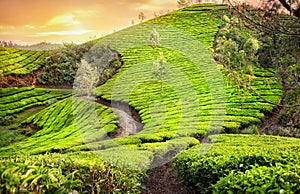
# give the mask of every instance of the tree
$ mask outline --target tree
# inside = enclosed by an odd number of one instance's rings
[[[159,80],[160,86],[160,97],[164,96],[163,95],[163,84],[164,78],[167,72],[167,70],[164,64],[165,62],[163,52],[159,52],[159,54],[158,59],[153,62],[153,69],[152,74]]]
[[[163,52],[159,52],[157,59],[155,58],[154,57],[152,73],[156,79],[158,79],[160,83],[160,95],[162,98],[163,92],[163,81],[165,76],[167,72],[167,70],[164,64],[165,64],[165,61]],[[153,29],[152,34],[151,32],[149,40],[149,44],[153,49],[153,50],[157,49],[160,43],[160,36],[156,29]]]
[[[76,92],[76,95],[83,96],[89,99],[93,96],[95,95],[95,89],[98,83],[99,77],[98,72],[96,67],[91,67],[93,66],[83,59],[82,58],[80,65],[80,67],[77,72],[73,87]]]
[[[191,2],[190,0],[177,0],[178,7],[181,8],[188,6]]]
[[[260,0],[261,2],[260,6],[261,5],[265,10],[269,10],[267,9],[274,11],[283,10],[283,9],[288,12],[289,12],[289,14],[298,18],[300,18],[300,1],[298,0]],[[234,0],[227,0],[230,5],[235,5],[240,4],[239,2],[235,2]]]
[[[120,60],[120,56],[118,52],[113,50],[107,45],[95,44],[97,45],[93,46],[85,56],[85,58],[84,58],[87,62],[89,64],[96,70],[97,70],[97,74],[99,75],[99,80],[97,84],[98,85],[105,83],[116,71],[117,69],[121,67],[122,64]]]
[[[234,79],[238,86],[249,90],[267,102],[272,103],[259,94],[251,84],[251,77],[255,68],[262,68],[273,73],[275,79],[282,84],[284,91],[283,99],[280,104],[276,104],[281,110],[280,114],[284,114],[286,119],[286,124],[288,123],[293,127],[298,126],[300,129],[300,119],[299,104],[300,98],[299,94],[300,86],[300,20],[292,11],[289,15],[282,11],[282,1],[276,2],[270,0],[262,7],[256,8],[252,6],[244,4],[233,4],[230,0],[229,2],[232,8],[229,12],[230,16],[223,16],[226,25],[221,29],[218,43],[218,47],[216,51],[216,58],[227,68],[229,79]],[[290,1],[289,5],[297,4],[297,1]]]
[[[146,19],[146,17],[144,13],[142,12],[140,12],[138,16],[138,18],[141,22]]]
[[[299,18],[300,18],[300,7],[299,0],[279,0],[279,1],[284,8],[288,11],[290,12],[290,14],[295,16]],[[275,2],[275,0],[268,0],[271,2]]]
[[[160,42],[160,38],[159,34],[156,29],[153,29],[153,30],[150,36],[149,41],[150,46],[154,49],[158,46]]]
[[[89,43],[80,45],[72,44],[66,44],[61,48],[51,51],[49,56],[45,59],[43,68],[42,69],[42,73],[38,75],[37,79],[39,84],[44,85],[49,85],[56,86],[61,85],[68,86],[72,86],[78,67],[78,65],[86,52],[93,46]]]

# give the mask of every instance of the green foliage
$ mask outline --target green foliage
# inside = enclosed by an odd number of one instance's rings
[[[299,177],[300,171],[300,166],[281,165],[270,167],[263,166],[259,167],[255,167],[250,170],[246,170],[245,172],[239,172],[232,171],[225,178],[221,178],[213,187],[213,193],[219,194],[236,193],[296,193],[300,192],[300,181]]]
[[[235,187],[235,183],[251,177],[248,173],[253,171],[255,173],[255,168],[263,166],[272,169],[279,165],[286,165],[295,166],[299,165],[299,157],[298,152],[300,148],[298,139],[291,139],[267,136],[245,135],[215,135],[210,137],[210,143],[194,147],[177,155],[174,160],[174,166],[179,175],[180,178],[190,184],[194,185],[197,189],[203,193],[211,193],[214,186],[223,176],[228,183],[225,184],[223,179],[219,184],[218,191],[229,187],[228,191],[236,191],[230,189]],[[287,175],[278,171],[278,179],[288,180],[289,175]],[[255,189],[255,183],[260,182],[255,179],[249,179],[254,183],[248,186],[244,189]],[[261,182],[258,186],[263,186],[265,182]],[[237,175],[236,179],[233,178],[233,174]],[[292,169],[291,168],[289,174],[293,174]],[[246,172],[245,178],[241,175]],[[271,184],[276,184],[276,180],[275,182]],[[272,179],[273,175],[269,178]]]
[[[242,130],[242,133],[245,134],[259,134],[259,130],[257,126],[253,125],[250,126]]]
[[[254,74],[254,67],[258,66],[258,58],[257,53],[260,47],[261,43],[257,39],[255,33],[251,30],[243,26],[243,21],[235,17],[229,19],[225,14],[223,17],[225,24],[220,30],[219,35],[218,45],[215,52],[215,56],[216,60],[220,62],[223,66],[228,75],[229,81],[234,81],[238,88],[246,88],[245,83],[250,83]]]
[[[10,115],[2,117],[0,119],[0,125],[4,126],[8,126],[8,125],[12,124],[14,117]]]
[[[131,49],[121,52],[122,58],[124,65],[120,68],[115,76],[103,85],[97,88],[96,95],[109,100],[126,101],[140,113],[144,127],[143,133],[150,134],[159,131],[174,131],[178,129],[175,123],[179,123],[180,113],[181,108],[178,100],[185,91],[178,92],[171,89],[179,87],[183,81],[183,75],[178,73],[177,69],[184,73],[188,77],[189,81],[196,91],[199,102],[200,113],[199,118],[200,122],[198,126],[194,124],[197,119],[197,110],[193,109],[190,110],[190,115],[184,116],[181,121],[185,128],[177,133],[191,135],[202,134],[208,129],[211,118],[211,114],[218,113],[213,111],[211,95],[207,94],[209,88],[205,79],[215,80],[213,76],[205,76],[196,69],[191,61],[179,53],[166,48],[159,46],[154,49],[148,46],[143,46],[137,47],[133,46]],[[219,26],[222,25],[221,13],[226,7],[207,4],[196,5],[147,21],[145,25],[134,26],[117,33],[110,35],[107,39],[116,41],[118,45],[122,45],[127,39],[134,40],[131,42],[141,42],[142,35],[135,33],[148,27],[146,25],[159,24],[174,27],[189,33],[195,37],[208,49],[213,47],[214,38]],[[234,133],[241,127],[246,127],[252,124],[256,124],[263,117],[263,113],[268,113],[273,109],[273,105],[266,103],[261,99],[252,93],[237,89],[238,85],[227,81],[226,92],[226,115],[223,129],[216,130]],[[248,70],[261,75],[252,77],[251,85],[267,99],[275,103],[280,101],[282,94],[282,89],[280,85],[270,77],[272,73],[256,67],[251,70],[250,65]],[[250,62],[250,50],[257,50],[257,41],[251,37],[251,32],[240,35],[237,29],[235,37],[243,37],[244,44],[247,42],[244,53],[240,58],[244,60],[245,55],[249,55],[249,64]],[[161,40],[167,41],[175,34],[164,29],[155,28]],[[154,70],[150,64],[139,65],[145,61],[152,61],[162,54],[158,54],[163,52],[163,65],[158,59]],[[201,66],[211,67],[208,61],[202,60]],[[151,112],[151,104],[161,103],[161,106],[153,106],[154,110]],[[131,90],[130,99],[126,99],[126,93]],[[130,88],[138,82],[143,83],[134,88]],[[153,137],[153,142],[157,142],[161,138]],[[166,121],[163,126],[159,124],[164,118]],[[192,95],[186,91],[185,97]],[[126,73],[128,69],[132,71],[132,74]],[[239,61],[236,59],[237,63],[231,63],[238,66]],[[154,71],[156,76],[148,73]],[[153,27],[149,32],[153,34]],[[238,43],[234,43],[239,50]],[[204,53],[208,51],[199,51],[199,53]],[[161,95],[162,90],[164,95],[161,99]],[[99,40],[105,42],[106,38]],[[266,86],[272,87],[267,90]],[[224,71],[224,78],[227,74]],[[140,75],[137,77],[131,74]],[[150,135],[147,139],[151,140]],[[144,41],[150,38],[146,37]],[[184,44],[179,41],[178,44]],[[116,92],[112,95],[112,91]]]
[[[295,105],[300,105],[300,88],[295,88],[297,89],[290,90],[287,94],[286,100],[286,104],[292,107],[286,107],[282,110],[281,111],[278,119],[280,124],[284,124],[286,126],[295,128],[300,129],[300,111],[299,106],[292,106]]]
[[[4,76],[11,75],[25,75],[30,73],[35,70],[39,69],[42,65],[42,63],[45,59],[49,52],[47,51],[36,51],[22,50],[7,48],[3,48],[3,51],[0,52],[0,71],[1,73],[0,78]]]
[[[121,67],[121,63],[116,52],[111,50],[108,46],[100,45],[95,45],[94,47],[92,42],[80,45],[70,44],[65,44],[62,48],[52,51],[45,61],[42,74],[38,76],[38,80],[40,84],[47,85],[65,85],[72,86],[78,69],[80,65],[81,60],[84,59],[96,70],[97,76],[100,78],[96,85],[102,84],[113,75],[117,68]]]
[[[7,159],[1,159],[0,176],[0,189],[1,193],[16,193],[23,192],[46,193],[63,193],[78,192],[80,193],[88,191],[92,193],[117,193],[121,191],[131,193],[138,193],[139,189],[139,177],[143,176],[143,171],[131,171],[124,169],[120,169],[103,162],[92,155],[82,154],[76,155],[82,159],[78,160],[75,156],[66,156],[58,154],[52,154],[50,155],[12,157]],[[81,161],[85,158],[84,162]]]
[[[13,153],[16,148],[20,152],[25,152],[29,154],[45,153],[47,151],[54,151],[61,152],[72,147],[82,145],[83,142],[88,143],[103,140],[107,138],[107,133],[117,129],[118,122],[116,119],[116,115],[108,108],[94,102],[90,102],[80,99],[73,99],[70,97],[63,100],[59,101],[31,116],[23,120],[21,124],[24,125],[33,125],[38,127],[41,129],[32,136],[22,141],[3,148],[0,152],[5,155],[9,155]],[[21,145],[22,149],[17,148]]]
[[[0,120],[5,123],[10,124],[12,123],[8,120],[12,120],[12,117],[9,115],[12,115],[33,107],[50,104],[54,101],[58,100],[63,99],[71,95],[70,91],[66,90],[56,90],[36,88],[4,88],[0,90]]]
[[[294,150],[297,154],[299,141],[292,139],[282,139],[253,136],[223,136],[219,139],[209,138],[214,144],[213,149],[205,154],[199,154],[197,148],[208,150],[212,144],[199,146],[199,141],[191,136],[203,139],[208,129],[211,133],[223,131],[235,132],[241,127],[258,123],[265,113],[271,111],[273,107],[252,94],[238,90],[230,83],[214,86],[216,90],[226,87],[226,103],[214,105],[210,88],[208,82],[215,79],[212,72],[207,72],[205,76],[191,60],[178,51],[158,46],[154,50],[145,42],[150,38],[137,33],[151,24],[159,24],[183,30],[196,38],[205,48],[201,49],[196,45],[190,45],[198,50],[203,58],[200,65],[208,70],[212,69],[211,57],[206,50],[213,47],[215,35],[222,24],[220,17],[226,7],[207,4],[192,6],[143,23],[102,38],[101,40],[114,40],[120,45],[125,42],[135,45],[121,52],[124,64],[109,81],[97,88],[96,95],[109,100],[126,101],[139,112],[144,126],[143,130],[131,136],[114,139],[109,139],[106,134],[111,133],[118,128],[118,121],[111,109],[87,100],[78,98],[69,98],[65,95],[60,99],[56,99],[43,89],[22,89],[0,90],[1,101],[0,106],[8,114],[11,107],[18,107],[15,112],[44,103],[51,105],[23,120],[21,124],[38,126],[41,130],[22,141],[0,148],[3,165],[0,170],[2,192],[17,191],[24,188],[31,192],[73,192],[118,193],[138,193],[141,171],[129,170],[123,167],[134,169],[145,169],[152,165],[163,163],[182,150],[197,145],[194,149],[179,154],[175,161],[180,176],[198,187],[208,186],[198,180],[210,184],[217,183],[221,177],[231,173],[231,170],[251,170],[251,166],[256,164],[271,167],[280,162],[285,164],[296,163],[300,158],[285,150]],[[110,77],[120,65],[118,54],[109,47],[98,44],[92,48],[87,56],[83,56],[92,45],[67,45],[61,49],[53,52],[45,62],[44,72],[39,78],[40,83],[55,85],[72,85],[80,60],[84,57],[92,68],[82,74],[96,70],[106,76],[104,80]],[[282,93],[281,88],[271,77],[274,73],[256,68],[246,70],[255,76],[250,83],[268,99],[274,102],[279,102]],[[153,77],[151,61],[162,52],[169,71],[165,75],[163,86]],[[239,57],[251,57],[251,52],[257,51],[257,41],[246,35],[235,33],[243,39],[245,45]],[[169,40],[177,34],[172,31],[157,29],[162,38]],[[24,152],[31,155],[26,163],[25,159],[12,159],[12,155],[24,155]],[[242,49],[233,38],[228,44],[235,51]],[[222,110],[226,106],[226,116],[223,124]],[[191,90],[182,89],[185,83],[191,86]],[[143,46],[134,46],[142,39]],[[160,86],[164,88],[164,96],[161,95]],[[8,168],[13,173],[3,173]],[[42,155],[47,152],[60,154]],[[171,42],[181,45],[187,42]],[[98,161],[98,156],[107,162]],[[41,170],[30,171],[31,167]],[[224,128],[217,127],[220,122]],[[127,70],[131,73],[123,75]],[[209,184],[208,191],[213,188]],[[130,90],[130,96],[125,96]],[[71,160],[65,159],[71,156]],[[60,166],[57,158],[60,158]]]
[[[84,58],[91,67],[95,69],[99,78],[100,79],[96,82],[96,86],[104,83],[115,73],[117,69],[121,67],[122,63],[121,63],[119,54],[115,51],[113,50],[107,45],[95,44],[89,51]]]
[[[274,101],[269,99],[257,89],[254,81],[255,77],[268,75],[271,78],[265,80],[265,87],[272,88],[267,80],[274,80],[283,86],[284,91],[287,95],[287,99],[283,99],[283,105],[287,107],[282,110],[279,119],[279,124],[289,127],[296,128],[299,124],[299,96],[299,75],[300,71],[299,64],[300,60],[299,53],[299,22],[291,15],[279,14],[279,9],[275,2],[272,8],[266,6],[266,10],[258,10],[245,6],[237,12],[233,11],[230,18],[224,14],[223,19],[225,24],[221,29],[219,35],[219,39],[215,54],[216,59],[223,65],[225,70],[228,75],[230,83],[232,82],[244,90],[248,89],[256,95],[270,103],[274,103]],[[257,74],[257,70],[267,72]],[[288,98],[293,95],[292,99]]]
[[[72,85],[78,68],[78,64],[81,60],[85,53],[90,49],[92,45],[90,44],[77,45],[73,44],[64,44],[63,47],[56,50],[53,50],[50,54],[46,59],[44,63],[43,70],[42,74],[38,76],[38,83],[45,85]]]

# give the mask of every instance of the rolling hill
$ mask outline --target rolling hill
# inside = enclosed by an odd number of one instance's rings
[[[227,9],[224,5],[200,4],[185,8],[128,28],[91,42],[95,45],[108,45],[121,54],[123,66],[109,80],[95,89],[95,95],[92,99],[79,97],[72,90],[31,88],[8,88],[0,90],[0,103],[2,127],[0,132],[19,138],[1,143],[0,154],[1,163],[0,172],[0,192],[15,192],[25,190],[33,192],[91,192],[106,193],[123,192],[139,193],[141,189],[141,181],[148,169],[157,167],[172,161],[173,157],[179,153],[175,160],[175,166],[181,177],[201,189],[205,182],[209,192],[219,187],[212,188],[210,184],[216,184],[220,178],[220,173],[211,172],[213,179],[202,179],[200,175],[194,173],[195,169],[200,173],[210,165],[214,166],[213,170],[219,171],[219,164],[238,158],[244,158],[251,154],[269,161],[265,166],[272,167],[279,154],[288,164],[295,162],[298,156],[290,155],[283,157],[290,149],[299,150],[298,139],[249,135],[229,135],[225,133],[237,133],[240,129],[260,123],[265,114],[271,112],[274,107],[252,93],[245,93],[229,82],[221,66],[216,63],[212,56],[216,35],[223,24],[222,15]],[[0,52],[3,76],[23,74],[27,74],[43,66],[42,62],[48,52],[44,51],[26,51],[2,48]],[[272,102],[279,103],[283,94],[282,87],[273,79],[273,74],[262,69],[255,69],[252,85],[263,97]],[[115,137],[110,135],[120,129],[120,120],[114,109],[119,108],[120,102],[124,105],[123,109],[134,109],[138,114],[141,120],[135,120],[143,125],[143,129],[129,136]],[[155,30],[159,34],[160,44],[154,48],[149,45],[149,38]],[[265,165],[255,160],[246,164],[243,172],[250,169],[251,165]],[[201,146],[199,140],[210,142]],[[103,100],[110,105],[98,103]],[[272,155],[265,158],[273,148]],[[232,167],[228,164],[230,170],[234,170],[236,166]],[[274,150],[283,150],[277,154]],[[189,151],[180,152],[192,147]],[[35,130],[28,135],[29,130]],[[217,160],[216,164],[210,161]]]

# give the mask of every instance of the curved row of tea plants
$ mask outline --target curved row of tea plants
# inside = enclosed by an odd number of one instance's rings
[[[71,95],[70,91],[66,90],[45,89],[41,88],[33,88],[25,87],[23,88],[4,88],[0,89],[0,119],[4,119],[4,117],[18,113],[29,108],[53,103],[58,100],[63,99]]]
[[[25,154],[14,157],[4,158],[0,159],[1,164],[0,169],[0,193],[7,193],[73,193],[96,193],[139,193],[141,188],[140,181],[140,177],[144,175],[144,171],[136,171],[115,167],[100,160],[100,159],[89,153],[77,153],[68,155],[56,154],[34,155],[27,155]]]
[[[112,111],[112,110],[106,107],[95,103],[80,99],[70,97],[57,102],[40,111],[36,114],[22,121],[21,124],[25,126],[29,124],[39,127],[41,129],[32,136],[26,139],[21,142],[10,145],[1,149],[1,155],[10,155],[16,151],[34,154],[49,152],[61,152],[76,145],[79,145],[93,141],[104,139],[107,137],[107,133],[112,132],[117,129],[118,125],[116,116]]]
[[[20,141],[25,138],[34,134],[38,128],[33,126],[23,126],[22,122],[27,118],[38,113],[42,109],[51,104],[59,100],[66,98],[71,95],[70,91],[66,90],[43,89],[39,88],[29,88],[4,88],[0,89],[0,145],[4,146],[17,141]]]
[[[225,8],[221,6],[197,5],[189,8],[177,11],[149,21],[136,27],[131,27],[101,39],[98,44],[109,44],[121,53],[124,64],[114,77],[103,85],[97,88],[97,95],[109,100],[126,101],[140,113],[145,128],[135,137],[145,136],[150,141],[162,141],[179,136],[193,136],[202,137],[207,130],[219,130],[223,127],[226,132],[235,132],[241,127],[259,123],[264,114],[273,110],[273,105],[267,103],[253,94],[238,90],[235,85],[230,85],[222,74],[215,72],[219,67],[211,60],[211,56],[206,49],[212,48],[215,35],[223,21],[218,17]],[[280,101],[282,94],[281,86],[270,76],[260,76],[264,74],[269,75],[266,71],[260,69],[252,81],[252,86],[267,99],[275,103]],[[192,58],[182,50],[176,49],[190,41],[185,31],[202,43],[202,48],[195,44],[188,45],[190,50],[197,48],[202,59],[199,64],[195,64]],[[153,74],[155,67],[152,63],[156,61],[162,54],[165,67],[163,80],[159,80]],[[160,35],[161,45],[155,49],[149,46],[148,40],[154,27]],[[125,44],[121,49],[119,44]],[[216,90],[221,92],[213,94]],[[269,89],[265,84],[268,83]]]
[[[188,150],[181,152],[174,160],[174,166],[181,179],[194,186],[202,193],[226,193],[230,192],[239,193],[267,193],[271,192],[278,193],[296,193],[300,191],[300,165],[299,161],[300,139],[267,136],[247,135],[214,135],[209,137],[209,143],[194,147]]]
[[[49,53],[49,51],[40,51],[26,50],[22,50],[6,48],[2,48],[0,51],[0,69],[2,76],[11,75],[11,74],[18,75],[25,75],[31,73],[31,72],[40,68],[43,62]]]
[[[97,88],[96,96],[109,100],[126,102],[139,112],[144,126],[143,130],[131,136],[114,139],[108,138],[107,134],[115,131],[118,127],[116,115],[108,108],[85,99],[68,98],[57,102],[22,121],[23,126],[33,125],[41,129],[30,137],[0,149],[1,160],[5,167],[1,168],[1,184],[0,188],[6,191],[11,189],[32,191],[40,188],[39,192],[64,190],[68,192],[72,190],[81,191],[91,190],[102,192],[112,192],[113,187],[118,192],[128,191],[137,192],[139,174],[135,173],[130,176],[125,169],[130,168],[134,172],[161,165],[171,160],[174,155],[191,146],[199,145],[199,141],[192,137],[203,138],[207,131],[217,131],[236,132],[240,127],[258,123],[265,113],[271,111],[273,107],[252,94],[237,90],[235,85],[231,85],[227,82],[220,66],[216,64],[208,50],[213,47],[214,39],[222,21],[219,17],[226,7],[205,4],[189,7],[126,29],[103,38],[94,44],[109,45],[113,49],[121,53],[124,64],[110,80],[103,85]],[[49,157],[48,153],[59,152],[54,158],[66,158],[70,156],[74,162],[70,170],[68,161],[67,169],[58,167],[58,173],[51,165],[44,168],[44,162],[36,163],[45,174],[38,173],[28,176],[33,171],[26,165],[19,167],[26,158],[18,159],[12,155],[27,153],[31,155],[28,160],[30,165],[37,161],[38,157],[45,158]],[[252,85],[267,99],[274,102],[279,102],[282,94],[281,88],[264,70],[257,70],[257,75],[253,76]],[[154,27],[161,35],[161,46],[154,49],[149,46],[148,40]],[[157,77],[157,63],[163,63],[164,77]],[[5,173],[5,169],[16,169],[18,178],[15,183],[10,181],[15,179],[13,173]],[[102,163],[95,163],[98,157],[111,164],[103,167]],[[104,179],[98,176],[97,166],[104,170]],[[124,190],[119,184],[122,179],[128,176]],[[110,174],[116,166],[120,172]],[[191,52],[196,50],[198,54],[190,56]],[[21,160],[13,164],[8,160]],[[90,182],[90,177],[98,178]],[[180,51],[185,44],[189,46]],[[88,169],[83,167],[88,164]],[[84,164],[81,172],[81,164]],[[106,187],[100,184],[105,183]],[[78,170],[79,174],[73,170]],[[67,180],[62,182],[57,180]]]

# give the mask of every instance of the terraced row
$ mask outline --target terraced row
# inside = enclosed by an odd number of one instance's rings
[[[139,166],[140,156],[148,158],[145,163],[149,165],[158,154],[162,158],[173,148],[179,151],[191,145],[199,143],[194,139],[186,136],[202,138],[207,131],[224,131],[234,132],[240,127],[260,122],[264,112],[271,111],[273,107],[252,94],[243,93],[227,83],[223,76],[221,67],[216,64],[207,49],[212,47],[215,34],[221,24],[221,20],[213,16],[219,14],[225,7],[209,6],[193,6],[196,11],[182,10],[121,31],[101,39],[98,44],[110,45],[114,49],[118,50],[122,54],[124,65],[111,80],[98,88],[96,95],[109,100],[127,102],[139,112],[145,128],[140,132],[131,136],[112,140],[105,138],[106,133],[113,132],[117,127],[116,120],[113,113],[108,110],[107,115],[97,113],[97,109],[104,110],[98,105],[90,105],[98,108],[86,109],[90,106],[88,102],[77,103],[69,99],[56,103],[34,116],[26,120],[23,124],[34,124],[43,129],[21,144],[16,144],[7,149],[26,151],[30,153],[42,153],[52,149],[66,152],[71,151],[83,151],[92,150],[111,161],[119,157],[123,158],[126,166],[127,158],[137,157],[135,166]],[[252,84],[265,98],[277,103],[281,97],[281,88],[269,76],[262,76],[265,72],[260,70],[260,76],[253,78]],[[157,49],[150,48],[148,40],[154,27],[159,33],[161,38],[161,44]],[[164,77],[160,79],[154,76],[155,62],[161,60],[165,69]],[[72,105],[76,104],[75,113],[75,120],[72,114]],[[271,87],[270,91],[266,90],[266,79]],[[82,116],[76,118],[76,111]],[[93,120],[95,124],[90,124],[88,120]],[[120,157],[112,156],[112,152]],[[98,115],[96,120],[92,115]],[[109,122],[105,122],[107,116]],[[129,157],[123,154],[128,153]],[[206,30],[209,25],[210,30]],[[184,16],[176,17],[183,14]]]
[[[56,90],[37,88],[2,88],[4,89],[0,89],[0,118],[2,118],[6,116],[15,114],[27,109],[30,108],[38,106],[50,104],[61,99],[63,99],[71,95],[70,91],[66,90]]]
[[[203,136],[207,130],[224,130],[228,132],[234,132],[242,126],[259,123],[264,114],[271,111],[273,106],[251,93],[246,93],[229,84],[221,72],[221,68],[213,61],[207,49],[212,48],[215,34],[222,22],[216,17],[224,7],[204,7],[198,5],[188,9],[184,9],[150,21],[145,24],[129,28],[102,39],[99,44],[109,44],[122,54],[124,65],[113,78],[104,85],[99,87],[96,95],[111,100],[125,101],[140,112],[145,129],[136,135],[164,136],[164,134],[190,135]],[[260,69],[250,84],[267,99],[275,103],[280,101],[282,94],[281,86],[273,80],[269,72]],[[153,63],[163,53],[166,72],[163,78],[163,86],[161,91],[160,80],[153,76],[154,67]],[[150,47],[148,41],[153,28],[157,29],[161,39],[161,46],[155,50]],[[196,39],[190,38],[189,35],[193,35]],[[177,13],[184,16],[177,17]]]
[[[16,75],[24,75],[28,74],[33,71],[39,69],[39,68],[44,60],[48,55],[49,51],[39,51],[27,50],[23,50],[4,48],[2,47],[0,51],[0,69],[2,73],[4,76],[13,74]]]
[[[102,140],[107,138],[107,133],[112,132],[117,129],[118,125],[116,116],[111,109],[95,103],[70,97],[57,102],[26,119],[21,124],[23,125],[32,124],[42,129],[29,138],[26,139],[21,142],[16,143],[1,150],[1,155],[8,155],[17,150],[22,152],[31,153],[59,152],[68,149],[66,148],[71,148],[76,145],[80,145],[84,142],[87,143],[91,141]],[[101,121],[101,124],[98,122]]]

